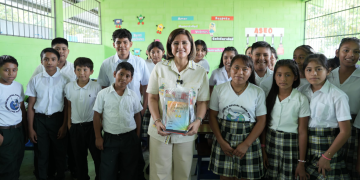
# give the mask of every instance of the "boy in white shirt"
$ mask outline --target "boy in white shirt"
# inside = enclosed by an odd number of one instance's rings
[[[37,154],[39,179],[43,180],[47,179],[47,173],[49,157],[49,150],[52,149],[56,164],[57,174],[56,179],[65,179],[65,170],[66,152],[67,138],[65,138],[67,130],[67,113],[66,115],[67,105],[64,95],[64,91],[65,85],[69,82],[68,78],[60,73],[60,70],[57,66],[59,62],[60,54],[55,50],[51,48],[46,48],[41,52],[42,62],[45,68],[45,71],[34,76],[27,85],[27,89],[25,94],[29,96],[28,113],[27,111],[29,126],[29,138],[34,143],[35,149],[35,153]],[[62,112],[64,108],[66,112]]]
[[[2,104],[0,107],[0,180],[8,180],[19,179],[19,172],[20,168],[24,155],[24,140],[24,136],[23,129],[27,128],[26,110],[23,102],[24,98],[24,93],[22,85],[14,80],[16,78],[18,70],[18,62],[13,56],[4,55],[0,57],[0,104]]]
[[[83,57],[80,57],[75,60],[74,65],[75,73],[77,76],[77,81],[72,81],[65,86],[65,95],[68,100],[68,126],[70,135],[71,143],[73,149],[77,170],[77,180],[87,180],[91,178],[88,176],[87,151],[89,150],[94,161],[96,177],[95,179],[98,180],[99,178],[100,152],[95,145],[95,137],[93,125],[93,117],[94,113],[93,108],[97,94],[102,88],[97,82],[91,81],[89,77],[93,74],[93,63],[91,59]]]
[[[141,119],[140,112],[143,108],[136,93],[126,86],[132,81],[134,74],[134,68],[129,62],[123,62],[118,64],[113,74],[115,81],[112,85],[104,89],[99,92],[94,105],[94,126],[96,141],[95,139],[96,146],[101,152],[100,179],[113,180],[117,179],[117,172],[120,171],[121,178],[118,179],[133,179],[137,176],[137,166],[139,158],[139,151],[141,151],[141,147],[139,142]],[[101,135],[101,127],[103,127],[104,133],[104,139]],[[101,125],[100,119],[103,119]]]

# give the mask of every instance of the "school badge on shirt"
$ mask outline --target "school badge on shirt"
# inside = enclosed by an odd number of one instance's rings
[[[7,110],[13,113],[16,113],[20,111],[20,101],[19,103],[20,96],[16,94],[11,94],[13,95],[10,95],[7,99],[5,103],[5,106]]]

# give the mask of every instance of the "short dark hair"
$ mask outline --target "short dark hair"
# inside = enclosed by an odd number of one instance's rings
[[[120,28],[122,29],[118,29],[113,32],[112,37],[113,42],[115,42],[116,38],[122,39],[123,38],[128,38],[128,39],[131,43],[132,37],[132,36],[131,32],[124,28]]]
[[[236,57],[237,54],[238,56],[238,52],[235,47],[229,47],[231,46],[227,47],[226,47],[222,53],[221,56],[219,67],[220,68],[224,67],[223,60],[224,53],[228,51],[234,51]]]
[[[67,40],[63,38],[58,37],[54,39],[53,39],[51,43],[51,47],[53,47],[57,44],[65,44],[68,48],[69,46],[68,45],[68,41]]]
[[[247,55],[237,54],[236,57],[235,55],[231,61],[230,66],[231,68],[236,59],[237,60],[239,59],[243,61],[243,62],[247,67],[251,68],[251,74],[248,80],[251,83],[256,85],[255,78],[255,73],[253,60],[248,56]]]
[[[131,72],[131,74],[132,78],[134,73],[134,69],[133,67],[130,63],[126,62],[122,62],[118,64],[116,68],[115,72],[117,72],[122,69],[123,69],[127,70]]]
[[[350,37],[346,38],[343,38],[341,41],[338,49],[340,50],[341,46],[345,43],[350,42],[354,42],[358,44],[360,47],[360,40],[358,38],[354,37]]]
[[[147,52],[150,53],[151,50],[155,47],[159,48],[160,50],[164,51],[164,48],[162,43],[158,41],[153,41],[155,42],[151,42],[147,48]]]
[[[191,34],[188,30],[182,28],[178,28],[178,29],[173,30],[170,34],[167,41],[166,48],[166,58],[169,60],[175,57],[174,56],[172,53],[171,45],[176,37],[177,35],[182,34],[186,35],[188,38],[190,42],[191,46],[191,50],[188,56],[188,60],[193,60],[195,58],[196,54],[196,50],[192,35]]]
[[[60,56],[59,52],[52,48],[46,48],[42,50],[40,55],[41,59],[42,61],[42,59],[46,52],[47,54],[47,52],[54,53],[57,57],[59,61],[60,57]]]
[[[90,58],[82,57],[78,57],[74,62],[74,68],[75,70],[77,66],[82,67],[87,67],[91,70],[93,70],[93,62]]]
[[[275,48],[271,47],[270,46],[271,53],[275,55],[275,59],[278,60],[278,56],[276,51]]]
[[[328,61],[326,56],[323,54],[312,54],[308,56],[307,56],[304,61],[303,66],[303,71],[304,73],[307,66],[310,62],[316,62],[322,66],[328,71],[329,71]]]
[[[307,55],[315,54],[316,53],[314,49],[309,45],[300,45],[302,46],[298,46],[294,51],[298,49],[300,49],[304,51]]]
[[[269,44],[265,41],[259,41],[254,43],[253,43],[251,47],[252,48],[251,53],[257,48],[264,47],[269,49],[271,53],[271,48],[270,44]]]
[[[7,55],[4,55],[0,56],[0,67],[1,67],[6,63],[12,63],[17,65],[18,67],[18,63],[17,61],[13,56]]]
[[[206,43],[202,40],[199,39],[195,41],[195,49],[197,45],[201,45],[203,48],[203,49],[206,53],[207,55],[208,52]]]

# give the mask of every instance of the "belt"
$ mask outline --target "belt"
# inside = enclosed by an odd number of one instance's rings
[[[89,122],[85,122],[77,123],[72,123],[72,125],[78,125],[86,127],[88,126],[92,126],[93,125],[93,121]]]
[[[63,113],[61,112],[57,112],[55,113],[54,113],[50,115],[48,115],[40,113],[35,113],[35,115],[41,117],[50,118],[57,115],[61,115]]]
[[[22,126],[22,123],[21,122],[15,125],[9,126],[0,126],[0,129],[5,129],[18,128]]]

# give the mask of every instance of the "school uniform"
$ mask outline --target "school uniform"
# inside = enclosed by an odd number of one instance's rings
[[[264,76],[265,77],[262,77],[258,76],[256,72],[255,73],[255,79],[256,85],[260,87],[264,90],[266,96],[266,98],[269,93],[271,89],[273,82],[273,71],[268,68],[267,68],[266,72]]]
[[[269,164],[267,169],[266,176],[269,179],[295,179],[295,173],[298,163],[299,157],[299,141],[298,134],[299,118],[310,116],[310,112],[309,103],[307,97],[300,93],[297,89],[293,89],[291,93],[288,97],[280,101],[277,95],[275,103],[271,113],[270,126],[267,131],[266,136],[266,151],[268,159]]]
[[[349,101],[348,96],[341,90],[327,80],[326,81],[322,88],[314,93],[311,88],[311,84],[304,85],[298,90],[301,92],[307,97],[310,102],[310,109],[311,113],[308,125],[308,142],[306,166],[306,172],[310,174],[312,180],[323,176],[318,171],[317,163],[323,154],[329,149],[339,132],[339,122],[351,120]],[[341,149],[332,156],[330,163],[331,171],[326,171],[326,179],[351,179],[347,171],[345,161],[343,157],[344,151]]]
[[[237,95],[231,87],[231,82],[227,82],[215,87],[210,100],[210,109],[218,112],[218,123],[221,135],[230,145],[234,149],[245,140],[252,130],[255,125],[257,116],[261,116],[266,114],[265,97],[264,91],[259,87],[251,83],[248,84],[248,86],[241,95]],[[264,175],[261,146],[259,138],[257,138],[248,149],[244,157],[240,159],[241,158],[235,156],[231,157],[226,156],[216,139],[215,141],[214,139],[211,151],[209,166],[209,170],[211,170],[216,174],[223,176],[230,177],[250,179],[260,179]]]
[[[8,180],[19,179],[20,174],[19,173],[20,168],[24,155],[24,139],[23,128],[27,128],[21,126],[22,120],[22,111],[20,105],[24,98],[24,93],[23,86],[19,83],[14,81],[9,85],[0,84],[0,133],[3,137],[3,141],[0,147],[0,179],[4,180]]]
[[[150,135],[150,174],[149,179],[154,180],[167,180],[171,179],[178,180],[186,180],[190,177],[190,173],[193,156],[194,141],[197,137],[197,135],[189,136],[185,136],[177,134],[172,134],[168,136],[163,136],[159,135],[155,126],[153,117],[151,117],[148,130],[148,134]],[[159,95],[159,111],[160,117],[163,117],[163,113],[164,95],[165,89],[177,87],[178,82],[182,87],[191,88],[194,96],[193,102],[202,101],[209,101],[209,87],[207,75],[205,69],[190,59],[185,69],[179,72],[175,64],[174,60],[166,60],[157,64],[151,74],[147,91],[147,93]]]
[[[60,70],[60,73],[64,75],[66,77],[71,81],[75,81],[77,79],[76,75],[74,71],[74,64],[68,61],[66,61],[64,65]],[[36,75],[45,71],[46,71],[43,65],[41,64],[37,66],[30,79],[34,77]]]
[[[360,81],[360,69],[356,69],[346,80],[346,81],[340,84],[339,73],[340,66],[331,72],[327,78],[329,82],[330,82],[347,94],[349,98],[350,114],[351,112],[353,127],[352,125],[351,135],[347,142],[343,147],[345,151],[345,156],[348,170],[349,170],[351,178],[356,178],[360,179],[358,172],[356,171],[357,159],[357,148],[359,144],[358,139],[359,130],[360,126],[356,125],[360,123],[360,118],[357,123],[354,123],[356,117],[360,109],[360,85],[359,87]]]
[[[128,88],[126,88],[123,95],[119,96],[112,85],[98,92],[93,109],[95,111],[101,114],[103,119],[102,123],[104,132],[103,140],[104,140],[103,146],[104,150],[101,152],[100,175],[100,179],[105,180],[113,180],[117,178],[118,169],[121,175],[120,179],[136,179],[137,173],[137,164],[138,164],[140,144],[139,139],[136,133],[136,123],[134,118],[134,114],[138,113],[143,109],[137,96],[136,93]]]
[[[77,180],[87,180],[91,178],[88,175],[87,153],[89,148],[89,150],[94,161],[96,176],[95,180],[99,179],[100,154],[100,150],[97,149],[95,145],[95,135],[93,125],[93,117],[94,113],[93,108],[97,94],[102,89],[100,85],[93,81],[89,80],[89,81],[84,87],[80,87],[76,81],[68,83],[65,87],[65,95],[67,99],[71,102],[71,127],[69,131],[77,169]]]
[[[61,139],[57,139],[58,131],[63,124],[64,116],[63,112],[64,104],[64,90],[65,86],[69,81],[69,79],[60,73],[60,69],[58,67],[56,72],[52,77],[45,71],[34,76],[27,85],[27,89],[25,95],[33,97],[36,97],[36,101],[34,105],[35,112],[33,124],[34,129],[37,134],[37,143],[35,144],[35,151],[38,161],[38,170],[40,179],[47,179],[47,172],[49,156],[49,149],[52,145],[53,155],[55,157],[57,173],[57,178],[64,178],[65,176],[66,149],[67,145],[67,136]]]
[[[231,81],[231,77],[229,77],[227,71],[225,69],[225,65],[224,67],[213,70],[213,71],[209,80],[209,86],[214,86],[219,85],[226,82]]]
[[[210,66],[207,60],[205,59],[200,60],[197,64],[198,64],[204,68],[207,72],[208,73],[210,69]]]

